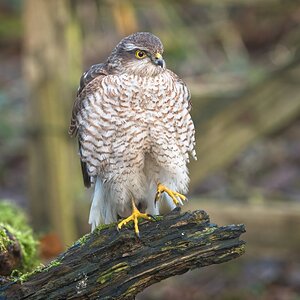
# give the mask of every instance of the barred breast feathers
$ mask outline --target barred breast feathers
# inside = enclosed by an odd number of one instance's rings
[[[174,73],[167,69],[161,74],[156,77],[151,78],[140,77],[136,75],[122,74],[109,75],[101,63],[92,67],[82,76],[81,82],[73,109],[71,122],[69,131],[71,135],[76,135],[83,119],[91,127],[84,126],[84,131],[79,137],[79,149],[85,186],[89,187],[92,180],[89,176],[93,176],[106,164],[111,164],[110,160],[105,152],[109,152],[110,145],[108,145],[110,138],[106,137],[107,134],[112,134],[119,127],[129,126],[133,122],[144,119],[139,113],[148,108],[157,112],[158,119],[153,121],[147,120],[153,125],[159,126],[159,115],[163,116],[163,119],[170,117],[176,121],[167,122],[169,127],[167,131],[172,132],[174,129],[177,133],[177,143],[184,160],[189,161],[188,153],[191,153],[192,157],[196,158],[194,147],[195,145],[194,126],[189,113],[191,107],[190,102],[190,93],[184,82]],[[126,132],[138,138],[146,139],[145,134],[137,132]],[[150,106],[140,106],[142,101],[150,101]],[[112,112],[118,113],[119,117],[112,119]],[[101,103],[101,110],[95,102]],[[119,95],[114,95],[119,93],[120,89],[124,92]],[[105,106],[112,110],[106,112]],[[94,127],[101,125],[101,130]],[[114,160],[119,155],[115,153]],[[118,121],[123,123],[117,126]],[[145,116],[150,116],[147,111]],[[91,108],[88,111],[86,105]],[[132,111],[130,107],[136,108]],[[123,149],[120,146],[118,150]],[[164,143],[168,143],[167,139]],[[102,99],[103,96],[106,100]]]

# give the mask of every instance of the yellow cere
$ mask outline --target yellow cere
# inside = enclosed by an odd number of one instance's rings
[[[161,59],[162,57],[163,56],[159,53],[156,53],[155,56],[156,59]]]

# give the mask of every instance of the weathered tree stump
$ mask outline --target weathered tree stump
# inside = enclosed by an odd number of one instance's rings
[[[239,240],[239,236],[245,231],[244,225],[231,225],[220,227],[210,223],[208,215],[203,211],[197,211],[180,214],[177,209],[170,214],[155,222],[145,221],[140,224],[141,239],[136,237],[132,228],[125,228],[118,232],[115,226],[105,226],[96,230],[80,239],[76,243],[49,265],[19,279],[14,281],[8,281],[4,278],[0,279],[0,299],[134,299],[135,295],[151,285],[171,276],[181,274],[193,269],[224,262],[241,256],[244,252],[244,242]]]

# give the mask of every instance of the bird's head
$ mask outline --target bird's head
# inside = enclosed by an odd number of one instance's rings
[[[165,62],[162,56],[163,50],[163,46],[159,38],[152,34],[147,32],[137,32],[122,39],[112,52],[108,60],[108,62],[113,69],[118,70],[118,72],[124,72],[141,76],[155,76],[159,74],[164,71],[166,67]]]

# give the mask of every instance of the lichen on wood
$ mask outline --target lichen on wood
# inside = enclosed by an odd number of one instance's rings
[[[49,265],[18,280],[0,283],[0,298],[9,299],[126,299],[133,299],[135,295],[149,286],[166,278],[184,273],[193,269],[224,262],[241,256],[244,252],[244,242],[239,240],[239,236],[245,231],[244,225],[230,225],[221,227],[210,223],[208,215],[203,211],[195,211],[181,214],[176,210],[155,222],[147,221],[140,222],[140,240],[136,237],[132,228],[127,228],[117,231],[116,224],[99,228],[78,241]]]

